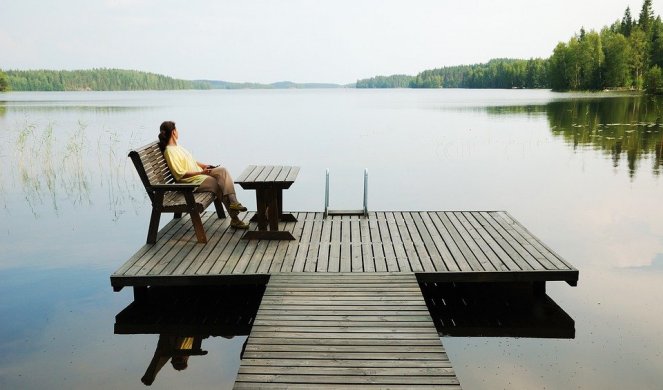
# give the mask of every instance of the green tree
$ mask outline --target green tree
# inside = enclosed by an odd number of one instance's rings
[[[8,78],[6,74],[0,70],[0,92],[3,92],[9,90],[9,82]]]
[[[655,94],[659,94],[663,93],[663,73],[658,65],[654,65],[653,67],[648,70],[647,76],[646,89],[648,93]]]
[[[633,21],[631,14],[630,7],[627,7],[621,22],[621,32],[625,37],[629,37],[634,24]]]
[[[633,29],[629,38],[630,54],[630,58],[629,65],[631,70],[633,86],[638,90],[642,89],[644,82],[644,71],[646,68],[648,57],[647,59],[648,50],[647,37],[645,32],[638,26]]]
[[[652,24],[654,20],[654,15],[652,5],[652,0],[644,0],[639,17],[638,21],[638,25],[645,33],[649,34]]]
[[[603,87],[615,88],[624,87],[629,87],[631,84],[629,64],[630,58],[630,47],[628,41],[625,36],[620,33],[616,33],[604,28],[602,32],[601,37],[603,44],[603,49],[605,57],[603,75]]]

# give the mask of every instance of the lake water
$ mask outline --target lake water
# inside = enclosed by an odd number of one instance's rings
[[[158,335],[114,335],[115,315],[133,300],[129,288],[113,294],[108,277],[144,243],[150,212],[149,202],[127,155],[129,149],[156,139],[160,122],[174,119],[180,131],[180,142],[201,161],[225,165],[237,176],[247,164],[289,164],[302,166],[297,181],[284,197],[285,210],[322,211],[324,198],[324,171],[329,167],[331,178],[330,206],[336,210],[361,208],[363,168],[369,169],[369,210],[506,210],[580,271],[579,285],[573,288],[561,282],[548,282],[548,295],[575,320],[575,338],[443,337],[443,341],[462,385],[468,389],[660,388],[663,377],[663,206],[663,100],[620,94],[567,94],[521,90],[337,90],[266,90],[138,92],[2,93],[0,102],[0,389],[144,388],[140,380],[154,354]],[[165,366],[154,381],[153,388],[231,388],[237,371],[244,336],[231,338],[211,337],[202,341],[207,356],[192,356],[185,372]],[[254,193],[238,190],[239,199],[250,209],[255,209]]]

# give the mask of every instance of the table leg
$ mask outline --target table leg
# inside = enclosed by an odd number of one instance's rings
[[[277,191],[277,199],[279,211],[279,221],[284,222],[297,222],[297,220],[295,216],[289,213],[284,214],[283,211],[283,191],[280,187]]]
[[[269,207],[268,213],[269,225],[269,230],[274,231],[279,231],[278,227],[280,211],[277,193],[281,191],[274,189],[269,189],[267,194]]]
[[[258,231],[267,231],[267,222],[265,217],[266,209],[266,197],[265,190],[261,189],[256,189],[256,200],[257,208],[256,217],[258,224]]]

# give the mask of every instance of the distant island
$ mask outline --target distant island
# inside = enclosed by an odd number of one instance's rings
[[[183,80],[153,73],[131,70],[98,68],[100,69],[82,70],[11,70],[5,72],[0,72],[0,90],[27,91],[126,91],[149,90],[224,89],[275,89],[298,88],[339,88],[345,85],[318,83],[297,83],[286,81],[268,84],[250,83],[241,83],[212,80]]]
[[[645,90],[649,93],[662,94],[663,90],[663,23],[660,16],[654,16],[651,0],[644,0],[638,19],[633,18],[628,6],[622,18],[596,32],[592,29],[588,32],[583,28],[566,43],[560,41],[549,58],[513,59],[506,58],[494,59],[482,64],[451,66],[422,71],[415,76],[405,75],[378,76],[359,80],[355,83],[345,85],[326,83],[296,83],[285,81],[268,84],[246,82],[242,83],[213,80],[183,80],[152,73],[121,69],[61,70],[16,70],[0,71],[0,91],[87,91],[146,90],[219,89],[347,88],[499,88],[503,89],[524,88],[543,88],[557,91],[598,90]]]

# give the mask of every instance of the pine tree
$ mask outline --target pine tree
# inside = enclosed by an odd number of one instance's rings
[[[644,0],[641,11],[639,17],[638,24],[643,31],[648,34],[651,29],[652,23],[654,20],[654,15],[652,7],[652,0]]]
[[[631,33],[631,31],[633,27],[633,20],[631,14],[630,7],[627,7],[623,18],[621,22],[621,32],[625,37],[629,37]]]

